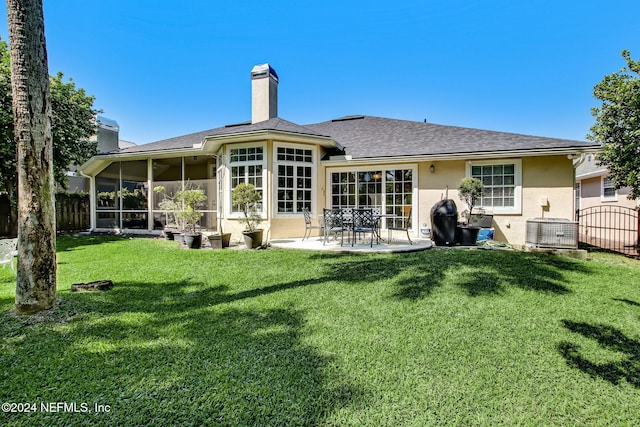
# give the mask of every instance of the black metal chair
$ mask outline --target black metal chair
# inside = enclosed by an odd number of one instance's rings
[[[379,220],[379,216],[374,216],[372,209],[353,209],[353,229],[352,227],[353,234],[352,247],[356,240],[358,235],[358,234],[367,233],[371,234],[370,246],[372,247],[375,236],[377,243],[379,243],[377,237],[378,233],[377,232]]]
[[[347,207],[339,208],[342,215],[344,229],[350,242],[352,229],[353,229],[353,212],[354,208]]]
[[[343,222],[343,218],[342,213],[340,209],[323,209],[324,227],[324,234],[323,245],[325,245],[327,241],[329,236],[333,233],[335,234],[340,233],[341,237],[341,247],[344,242],[344,234],[345,228]]]
[[[402,231],[406,232],[407,238],[412,246],[412,240],[410,239],[409,230],[411,226],[411,222],[412,208],[408,208],[408,214],[404,218],[392,219],[387,227],[388,231],[388,240],[391,244],[392,236],[392,231]],[[401,222],[398,225],[396,221]]]
[[[320,224],[316,225],[313,225],[312,222],[311,214],[308,208],[304,207],[302,210],[303,212],[305,223],[305,232],[304,236],[302,240],[303,240],[307,239],[310,235],[312,230],[316,229],[321,230],[323,230],[323,236],[324,234],[324,225]]]

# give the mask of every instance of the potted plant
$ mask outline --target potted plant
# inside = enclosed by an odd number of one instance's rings
[[[201,233],[196,233],[195,226],[202,216],[202,212],[199,210],[207,199],[203,190],[187,182],[184,189],[175,193],[167,194],[164,186],[158,186],[154,187],[154,192],[164,194],[163,200],[158,204],[161,209],[167,211],[167,224],[165,227],[165,236],[170,240],[174,240],[185,243],[190,248],[200,248],[201,244]],[[171,228],[175,225],[175,229]]]
[[[182,228],[179,223],[180,223],[178,215],[177,215],[180,210],[180,207],[177,201],[177,197],[172,193],[167,195],[165,186],[156,186],[153,190],[157,193],[163,195],[163,199],[158,204],[159,208],[167,212],[166,223],[164,227],[164,232],[166,240],[174,240],[177,235],[181,235],[180,231]]]
[[[199,210],[207,199],[207,197],[202,189],[185,185],[185,189],[177,192],[176,194],[178,201],[182,206],[181,210],[177,212],[178,217],[181,218],[184,229],[184,241],[188,248],[199,249],[201,245],[202,234],[196,232],[196,225],[202,216],[202,212]]]
[[[467,177],[462,179],[458,188],[459,198],[467,204],[468,211],[464,211],[462,215],[466,218],[466,223],[458,227],[459,243],[464,246],[472,246],[476,244],[477,239],[480,228],[471,226],[469,224],[473,208],[481,197],[484,190],[484,186],[480,180],[476,178],[471,178]]]
[[[208,236],[212,249],[220,249],[229,247],[231,237],[231,233],[224,233],[222,229],[221,223],[218,228],[220,231],[215,233]]]
[[[263,230],[256,228],[261,219],[256,210],[258,204],[262,198],[261,194],[256,190],[253,184],[240,183],[232,191],[232,201],[233,205],[239,206],[243,213],[245,225],[245,231],[243,231],[246,247],[253,249],[262,245]]]

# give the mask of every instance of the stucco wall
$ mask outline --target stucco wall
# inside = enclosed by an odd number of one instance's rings
[[[432,228],[430,215],[431,209],[435,203],[446,198],[454,200],[459,211],[464,208],[464,204],[459,200],[457,190],[460,180],[465,176],[465,162],[461,160],[459,161],[443,161],[423,162],[418,164],[418,209],[417,216],[419,228]],[[434,172],[429,171],[432,164],[434,167]]]
[[[264,198],[266,217],[258,226],[264,230],[264,241],[272,238],[303,237],[305,229],[304,219],[301,214],[287,215],[276,215],[276,196],[274,187],[276,178],[274,174],[278,167],[274,162],[274,149],[275,145],[273,140],[263,141],[266,148],[265,154],[266,180],[264,184]],[[317,160],[314,170],[314,176],[316,187],[312,197],[313,215],[321,217],[325,202],[325,169]],[[245,223],[231,215],[223,220],[223,226],[224,232],[231,232],[233,241],[241,241]],[[323,148],[307,144],[299,144],[300,148],[313,149],[318,160],[324,156]],[[226,176],[225,189],[229,187],[228,172]],[[317,229],[312,235],[320,235]]]
[[[526,235],[526,219],[538,217],[556,217],[573,219],[573,169],[571,161],[565,156],[528,157],[522,159],[522,212],[518,214],[494,214],[495,239],[519,245],[524,244]],[[466,171],[466,161],[450,161],[425,162],[419,164],[419,226],[431,228],[430,210],[435,203],[445,197],[447,185],[449,188],[448,197],[456,202],[459,213],[467,208],[458,196],[457,188]],[[545,207],[540,206],[542,197],[549,202]],[[429,170],[432,163],[435,169],[433,173]],[[493,213],[489,209],[486,213]]]
[[[538,217],[566,218],[572,220],[574,216],[573,173],[572,163],[565,155],[540,157],[522,158],[521,214],[494,214],[495,239],[518,245],[524,245],[526,234],[526,220]],[[446,196],[448,187],[448,198],[454,200],[460,212],[467,208],[459,198],[457,190],[460,180],[466,175],[466,160],[456,160],[453,161],[418,162],[418,173],[414,204],[415,208],[414,236],[418,237],[421,228],[431,228],[430,212],[433,205]],[[304,232],[304,221],[300,218],[275,218],[270,221],[270,238],[301,237]],[[317,175],[318,190],[316,196],[316,214],[320,216],[326,200],[325,175],[332,168],[319,167]],[[380,169],[385,167],[396,168],[406,167],[408,164],[395,164],[391,166],[372,165],[371,169]],[[541,199],[545,199],[548,203],[541,207]],[[434,165],[434,173],[430,169],[430,165]]]
[[[629,192],[629,188],[623,188],[618,190],[618,196],[616,201],[601,201],[602,178],[598,176],[592,178],[580,180],[581,188],[580,208],[583,209],[595,206],[606,205],[622,206],[632,208],[637,207],[637,201],[626,199]]]
[[[495,239],[519,245],[525,244],[526,226],[526,219],[541,217],[548,217],[574,219],[574,173],[572,162],[564,155],[556,156],[528,157],[519,159],[501,159],[499,163],[520,162],[521,168],[520,212],[505,214],[487,211],[494,214]],[[327,176],[331,171],[342,170],[374,170],[415,168],[413,199],[413,236],[419,238],[421,228],[432,228],[430,214],[432,206],[438,201],[447,196],[455,202],[460,212],[466,208],[458,196],[457,189],[461,179],[466,175],[468,170],[467,159],[458,160],[392,163],[383,165],[377,164],[364,164],[350,165],[348,161],[340,165],[335,162],[325,163],[317,161],[314,168],[315,188],[313,195],[313,213],[315,220],[322,216],[322,209],[330,203],[327,185]],[[276,165],[273,159],[274,141],[262,141],[265,147],[266,169],[264,186],[266,219],[259,226],[265,230],[265,239],[293,237],[302,237],[304,233],[304,220],[301,215],[276,215],[274,180],[274,172]],[[233,238],[239,240],[244,227],[241,221],[231,215],[222,222],[224,231],[233,233]],[[322,158],[322,149],[316,147],[316,159]],[[225,177],[224,189],[229,188],[229,173]],[[541,198],[547,202],[546,206],[541,206]]]

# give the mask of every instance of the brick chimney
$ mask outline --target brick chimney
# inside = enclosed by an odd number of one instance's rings
[[[251,71],[252,89],[252,123],[256,123],[268,120],[277,117],[278,113],[277,109],[278,93],[278,77],[274,69],[268,64],[255,65]]]

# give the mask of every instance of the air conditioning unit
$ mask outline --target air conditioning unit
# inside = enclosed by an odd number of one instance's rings
[[[531,246],[543,248],[578,249],[578,222],[568,220],[561,218],[535,218],[526,221],[526,244]]]

